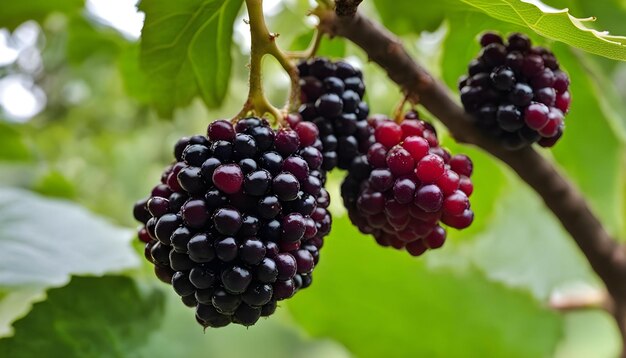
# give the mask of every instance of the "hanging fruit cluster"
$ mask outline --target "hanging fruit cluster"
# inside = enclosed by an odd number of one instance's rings
[[[441,146],[435,128],[412,110],[391,119],[382,115],[370,115],[362,72],[345,61],[334,61],[324,58],[310,58],[295,65],[282,55],[265,26],[259,2],[248,2],[252,35],[250,92],[243,110],[234,120],[214,120],[208,127],[207,134],[181,138],[174,147],[174,159],[148,197],[136,203],[133,216],[142,224],[138,236],[145,245],[145,257],[153,265],[156,277],[172,286],[185,305],[195,308],[196,320],[204,327],[222,327],[233,323],[249,326],[274,312],[279,302],[310,286],[325,238],[331,232],[330,197],[325,188],[327,172],[336,168],[348,170],[340,191],[350,220],[364,234],[372,235],[378,244],[405,251],[414,256],[442,247],[446,239],[446,227],[464,229],[471,225],[474,217],[471,205],[473,164],[468,156],[451,153]],[[532,47],[529,38],[513,33],[506,42],[499,35],[488,33],[481,37],[482,54],[469,65],[469,74],[460,81],[461,101],[479,126],[511,149],[537,142],[543,146],[553,146],[563,133],[564,117],[570,106],[569,80],[550,51],[540,47]],[[300,74],[292,82],[292,102],[301,102],[296,113],[285,114],[270,105],[263,93],[260,81],[261,59],[267,54],[277,57],[287,72]],[[269,113],[275,119],[272,126],[263,116]]]

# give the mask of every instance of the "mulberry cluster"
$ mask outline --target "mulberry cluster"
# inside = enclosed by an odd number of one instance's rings
[[[196,136],[179,140],[175,147],[175,161],[164,173],[148,199],[140,201],[134,207],[134,217],[144,225],[139,232],[139,239],[146,243],[145,256],[153,264],[158,278],[172,286],[185,305],[196,308],[196,319],[203,327],[220,327],[235,323],[247,326],[255,324],[260,317],[273,314],[278,301],[291,297],[299,290],[311,286],[313,270],[319,259],[319,251],[331,226],[331,218],[327,209],[330,198],[324,187],[325,174],[321,167],[323,158],[321,152],[313,146],[317,140],[317,130],[312,123],[303,123],[292,129],[273,130],[266,121],[256,118],[241,119],[234,127],[230,122],[221,120],[212,123],[208,129],[208,136]]]
[[[362,78],[362,73],[346,62],[341,61],[333,62],[324,58],[316,58],[298,63],[302,104],[299,111],[302,119],[315,123],[319,130],[321,143],[323,148],[323,169],[328,171],[336,167],[347,169],[355,157],[361,153],[365,153],[371,143],[371,130],[367,124],[367,118],[369,114],[369,107],[363,99],[365,92],[365,85]]]
[[[503,145],[510,149],[517,149],[535,142],[544,147],[552,147],[564,133],[564,118],[569,109],[571,100],[568,75],[560,69],[557,59],[550,50],[537,46],[533,47],[529,38],[523,34],[515,33],[510,35],[506,44],[500,35],[493,33],[485,33],[480,40],[482,48],[480,55],[469,64],[469,75],[461,78],[459,85],[461,100],[467,112],[473,114],[479,126],[492,135],[502,140]]]
[[[366,154],[355,159],[341,188],[343,200],[351,220],[363,233],[372,235],[380,245],[404,249],[414,256],[419,256],[429,249],[442,247],[446,238],[446,231],[439,223],[462,230],[471,224],[474,216],[468,199],[474,189],[470,179],[473,169],[472,161],[465,155],[451,156],[449,152],[440,147],[435,129],[429,124],[419,119],[416,112],[408,112],[400,125],[384,117],[373,117],[369,121],[375,132],[376,143],[371,146]]]

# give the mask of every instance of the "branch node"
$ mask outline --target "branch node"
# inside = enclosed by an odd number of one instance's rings
[[[343,17],[351,17],[355,16],[358,7],[362,0],[335,0],[335,11],[338,16]]]

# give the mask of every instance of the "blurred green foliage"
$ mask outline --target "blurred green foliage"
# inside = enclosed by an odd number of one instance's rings
[[[145,333],[159,325],[163,309],[164,300],[161,292],[154,290],[148,294],[142,294],[131,278],[116,276],[109,276],[100,278],[75,277],[66,287],[50,290],[45,301],[35,304],[29,315],[15,323],[15,333],[12,338],[0,340],[0,355],[7,357],[34,357],[48,351],[47,356],[62,357],[80,356],[87,357],[121,357],[135,350],[149,339]],[[84,321],[87,316],[89,321]]]
[[[425,262],[417,262],[404,253],[389,249],[384,250],[366,241],[345,219],[334,222],[335,241],[324,253],[323,263],[316,271],[314,276],[316,291],[296,296],[288,303],[294,317],[315,335],[336,337],[357,357],[380,357],[389,354],[399,357],[433,356],[450,357],[476,356],[487,357],[536,357],[550,355],[562,334],[562,318],[533,300],[528,293],[512,290],[488,280],[470,267],[458,272],[447,269],[428,269]]]
[[[619,350],[618,331],[608,315],[600,311],[561,313],[548,309],[550,296],[580,287],[592,289],[602,287],[579,251],[541,201],[502,164],[475,148],[456,144],[435,120],[444,142],[452,151],[471,154],[475,164],[475,193],[471,199],[477,222],[467,231],[451,232],[446,246],[419,259],[381,247],[351,227],[337,195],[342,173],[333,173],[328,185],[333,198],[334,228],[324,247],[312,286],[281,306],[276,315],[249,329],[234,327],[204,332],[194,322],[193,312],[182,305],[172,290],[154,279],[148,264],[137,267],[144,250],[136,242],[131,252],[132,204],[150,190],[171,158],[171,147],[179,136],[204,132],[209,121],[235,115],[245,100],[248,52],[240,30],[243,16],[241,1],[195,0],[176,1],[144,0],[139,7],[146,12],[147,26],[141,43],[131,40],[90,14],[79,0],[0,2],[0,26],[13,30],[26,20],[37,20],[41,29],[37,46],[44,68],[32,74],[15,64],[0,66],[0,78],[17,74],[31,76],[47,97],[46,109],[27,121],[19,122],[0,111],[0,185],[21,188],[0,190],[0,338],[0,356],[23,356],[234,357],[474,357],[614,357]],[[626,65],[589,54],[531,33],[534,41],[552,47],[571,77],[574,100],[565,137],[554,150],[544,152],[582,189],[608,228],[619,237],[625,235],[624,144],[626,129],[625,84],[618,82]],[[478,49],[475,39],[484,29],[530,32],[526,27],[494,19],[466,2],[450,0],[420,4],[408,0],[376,1],[363,3],[362,9],[399,34],[407,47],[456,92],[456,81]],[[341,39],[325,40],[320,49],[321,54],[347,58],[363,67],[368,87],[368,98],[375,112],[389,113],[402,94],[359,49]],[[283,1],[267,18],[272,31],[280,33],[280,46],[302,51],[314,34],[305,17],[308,1]],[[545,1],[556,7],[568,6],[576,17],[599,16],[597,28],[626,33],[622,18],[626,8],[619,0],[586,1]],[[284,102],[289,85],[276,63],[266,62],[265,83],[269,98],[276,104]]]
[[[19,131],[11,125],[7,123],[0,122],[0,140],[3,149],[0,153],[0,160],[12,162],[22,162],[31,161],[33,158],[33,154]]]
[[[43,0],[31,0],[29,1],[18,1],[4,2],[0,7],[0,24],[12,30],[26,20],[32,20],[41,21],[45,19],[50,13],[55,12],[71,13],[80,11],[83,7],[83,0],[57,0],[53,1]]]
[[[559,41],[591,53],[617,60],[626,61],[626,37],[615,34],[611,35],[604,31],[599,31],[592,29],[594,18],[574,18],[567,9],[559,10],[547,7],[539,1],[497,0],[461,0],[464,2],[484,12],[493,18],[528,28],[545,37]],[[605,3],[605,7],[611,5]],[[612,4],[614,9],[616,4]]]
[[[141,45],[142,49],[140,57],[142,70],[149,76],[149,82],[146,87],[147,92],[151,94],[151,102],[163,116],[171,116],[175,107],[188,104],[195,96],[199,92],[206,105],[211,108],[216,107],[223,101],[227,92],[231,66],[230,48],[232,43],[233,23],[243,0],[201,0],[178,2],[172,2],[156,0],[143,0],[139,7],[146,15]]]

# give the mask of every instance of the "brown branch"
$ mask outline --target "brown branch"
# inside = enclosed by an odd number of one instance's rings
[[[335,11],[338,16],[343,17],[352,17],[356,14],[358,6],[363,0],[335,0]]]
[[[398,39],[390,32],[379,24],[358,13],[351,17],[339,16],[332,12],[327,11],[320,14],[320,28],[330,34],[344,37],[361,47],[368,55],[370,59],[386,70],[388,76],[402,88],[409,97],[419,97],[420,103],[449,128],[450,132],[458,141],[478,146],[501,160],[510,167],[531,187],[542,197],[546,205],[554,214],[575,241],[588,260],[592,268],[603,281],[613,299],[615,307],[614,313],[626,342],[626,252],[609,234],[595,215],[578,189],[556,169],[554,165],[531,147],[516,151],[506,150],[497,142],[483,134],[472,124],[472,120],[458,104],[446,86],[441,82],[433,78],[426,70],[412,59]]]

